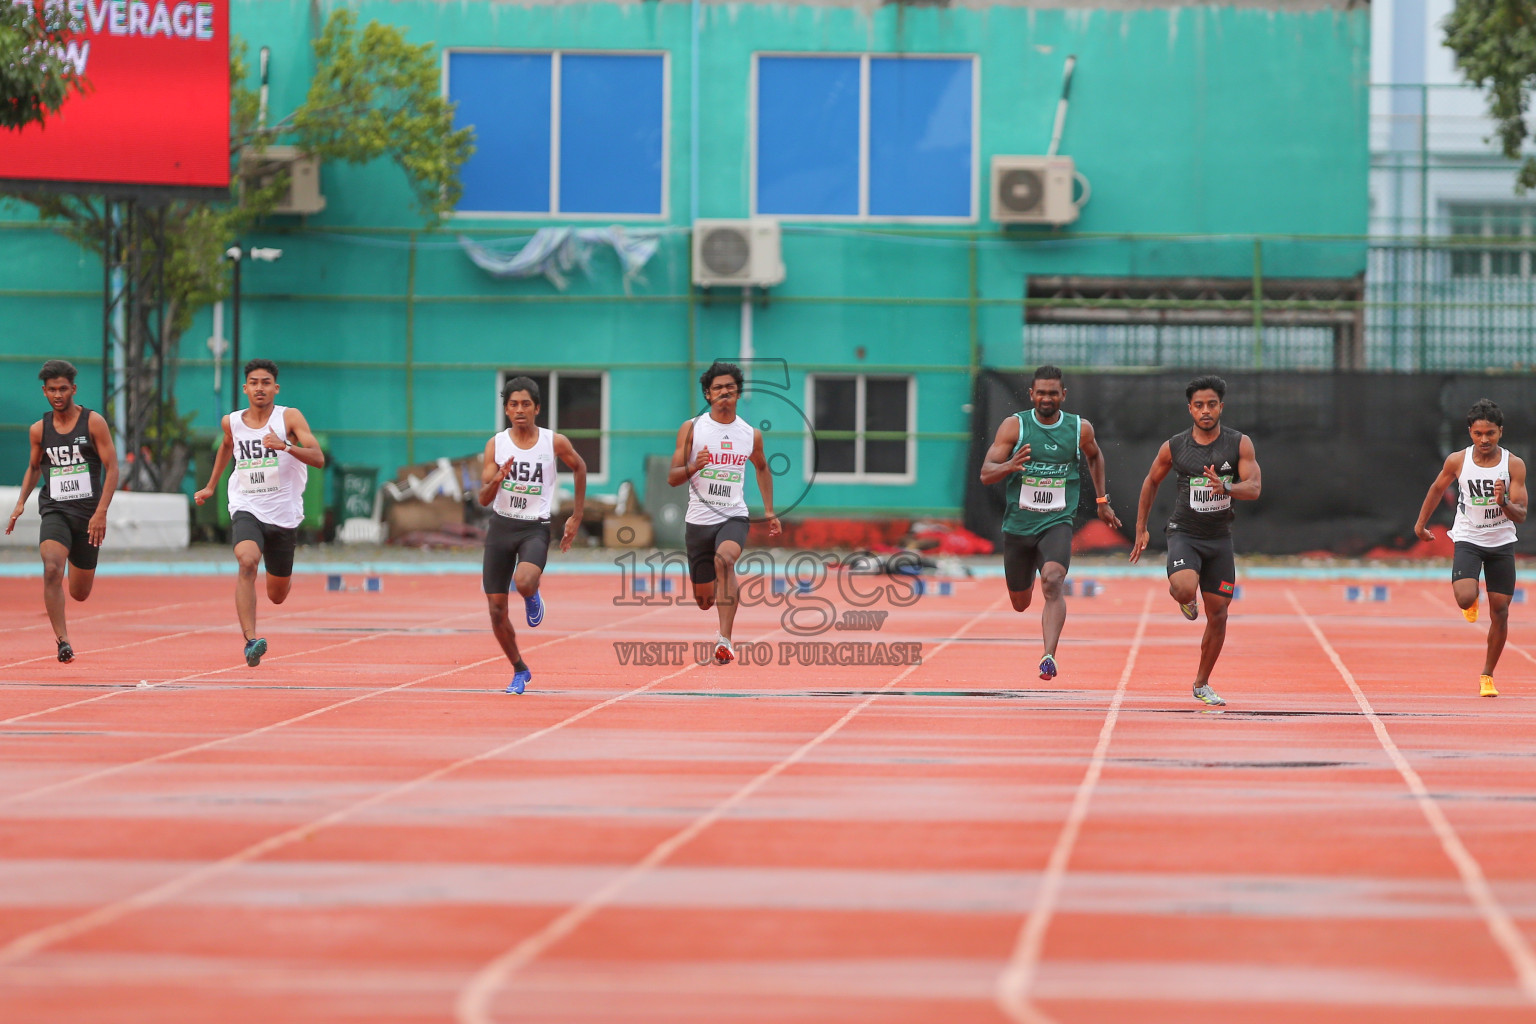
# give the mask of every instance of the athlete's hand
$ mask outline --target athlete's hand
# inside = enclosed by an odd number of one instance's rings
[[[782,527],[778,517],[771,515],[767,517],[768,531],[770,536],[779,536],[782,532]]]
[[[274,431],[269,429],[267,433],[263,438],[263,444],[266,449],[271,450],[282,450],[286,447],[287,443],[284,439],[278,436]]]
[[[698,473],[710,464],[710,451],[706,444],[700,451],[688,468],[690,477]]]
[[[24,512],[24,504],[18,503],[11,515],[5,533],[8,535],[12,533],[17,522]]]
[[[1433,532],[1427,525],[1421,524],[1416,524],[1414,532],[1419,539],[1426,541],[1432,541],[1436,538]]]
[[[1099,520],[1118,532],[1122,528],[1122,524],[1118,517],[1111,506],[1107,501],[1097,505],[1097,513]]]
[[[101,546],[106,531],[107,513],[106,508],[99,508],[91,517],[88,524],[88,541],[93,546]]]
[[[194,500],[197,505],[202,505],[208,498],[212,497],[215,492],[215,488],[211,487],[205,487],[194,493]]]
[[[1142,529],[1137,531],[1134,545],[1129,557],[1129,561],[1133,564],[1138,563],[1141,555],[1149,543],[1150,537],[1149,531]]]
[[[1010,472],[1020,472],[1030,456],[1031,450],[1031,445],[1026,444],[1021,446],[1017,452],[1011,457],[1005,465],[1009,468]]]
[[[1214,494],[1220,495],[1229,493],[1225,483],[1218,475],[1214,465],[1208,465],[1203,471],[1209,484]]]
[[[500,466],[495,481],[498,485],[508,477],[516,460],[515,455],[508,459],[506,463]]]
[[[566,519],[558,549],[563,553],[570,549],[578,529],[580,516],[572,515]]]
[[[1504,505],[1507,497],[1506,488],[1506,483],[1504,479],[1500,478],[1496,480],[1493,497],[1495,506],[1500,506]]]

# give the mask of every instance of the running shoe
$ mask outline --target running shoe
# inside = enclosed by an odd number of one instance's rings
[[[726,665],[735,660],[734,652],[731,641],[721,635],[717,640],[714,652],[714,660],[717,665]]]
[[[1209,684],[1193,688],[1193,696],[1206,705],[1215,706],[1225,706],[1226,701],[1217,694]]]
[[[1496,688],[1492,677],[1487,675],[1482,675],[1480,678],[1480,696],[1485,697],[1495,697],[1499,695],[1499,691]]]
[[[1186,604],[1180,604],[1179,607],[1181,612],[1185,618],[1191,621],[1195,621],[1198,617],[1198,605],[1197,601],[1192,601]]]
[[[537,627],[542,623],[545,613],[545,607],[537,590],[531,597],[525,598],[525,606],[526,620],[529,627]]]
[[[1479,615],[1479,603],[1474,600],[1474,604],[1468,608],[1462,609],[1462,613],[1464,617],[1469,623],[1473,623],[1477,622]]]
[[[60,663],[71,663],[74,658],[74,652],[70,643],[66,640],[62,639],[57,639],[57,658]]]
[[[1042,680],[1048,681],[1054,678],[1058,673],[1058,669],[1054,657],[1050,654],[1044,654],[1039,663],[1039,675]]]
[[[515,672],[516,673],[504,692],[514,694],[524,694],[527,683],[531,681],[531,670],[526,669]]]
[[[267,652],[268,644],[265,638],[256,638],[247,641],[244,648],[245,661],[249,667],[257,667],[261,659]]]

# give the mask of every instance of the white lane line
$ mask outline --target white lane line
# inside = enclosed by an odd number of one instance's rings
[[[123,609],[72,618],[68,620],[70,625],[127,615],[137,615],[183,607],[190,605],[202,605],[204,601],[183,601],[179,602],[142,608]],[[52,629],[52,622],[43,622],[25,626],[10,627],[12,634],[35,629]],[[24,661],[1,665],[0,668],[7,668],[38,659],[28,659]]]
[[[1378,740],[1407,786],[1446,854],[1456,868],[1469,898],[1482,917],[1494,940],[1510,961],[1525,997],[1536,1003],[1536,956],[1522,933],[1496,898],[1479,863],[1465,846],[1418,774],[1400,750],[1338,653],[1292,592],[1287,590],[1287,598],[1335,667],[1354,696],[1362,712],[1370,722]]]
[[[29,790],[0,797],[0,806],[6,806],[114,775],[132,769],[166,761],[226,744],[248,739],[375,697],[414,686],[426,679],[413,679],[399,684],[370,691],[273,723],[244,732],[207,741],[105,768]],[[601,626],[555,638],[524,649],[529,653],[654,614],[654,610]],[[476,668],[504,658],[501,654],[464,666],[460,670]],[[449,621],[466,613],[435,621]]]
[[[8,965],[39,951],[111,923],[134,912],[151,907],[224,872],[304,839],[353,815],[438,780],[458,770],[500,756],[578,722],[606,708],[633,697],[700,666],[692,662],[678,670],[587,707],[551,725],[485,751],[451,763],[381,791],[298,826],[277,833],[218,860],[209,862],[159,885],[69,919],[23,934],[0,948],[0,966]],[[413,680],[420,683],[466,671],[504,657],[499,656]],[[633,618],[654,613],[659,608]]]
[[[789,768],[797,764],[890,689],[921,666],[914,663],[779,762],[769,767],[681,830],[659,843],[640,861],[484,967],[461,990],[454,1009],[459,1024],[490,1024],[492,1019],[490,1003],[495,993],[510,977],[574,931],[618,896],[625,889]],[[964,624],[955,634],[940,644],[925,659],[932,658],[1004,603],[1001,597]]]
[[[1148,592],[1124,665],[1084,776],[1078,787],[1065,822],[1048,860],[1033,907],[1021,928],[1008,964],[998,978],[995,988],[995,1001],[1008,1018],[1021,1024],[1051,1024],[1052,1019],[1032,1003],[1030,990],[1042,955],[1045,936],[1053,918],[1073,851],[1087,815],[1094,791],[1101,777],[1114,729],[1145,635],[1155,594]]]

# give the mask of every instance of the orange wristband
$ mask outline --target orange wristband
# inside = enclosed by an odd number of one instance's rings
[[[1096,501],[1097,504],[1107,504],[1109,501],[1109,497],[1106,495],[1097,498]]]

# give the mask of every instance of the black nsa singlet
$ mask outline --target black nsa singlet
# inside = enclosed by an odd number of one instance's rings
[[[1166,531],[1178,531],[1195,538],[1216,538],[1230,536],[1233,518],[1232,499],[1228,494],[1214,495],[1205,476],[1205,467],[1212,466],[1227,486],[1240,479],[1238,471],[1242,432],[1223,426],[1218,437],[1211,444],[1203,445],[1193,441],[1193,427],[1173,437],[1168,442],[1178,488],[1176,504]]]
[[[66,434],[62,434],[54,427],[54,416],[51,411],[42,418],[42,473],[39,512],[56,511],[87,519],[95,513],[99,504],[103,475],[101,459],[90,437],[90,410],[77,405],[78,415],[74,428]]]

